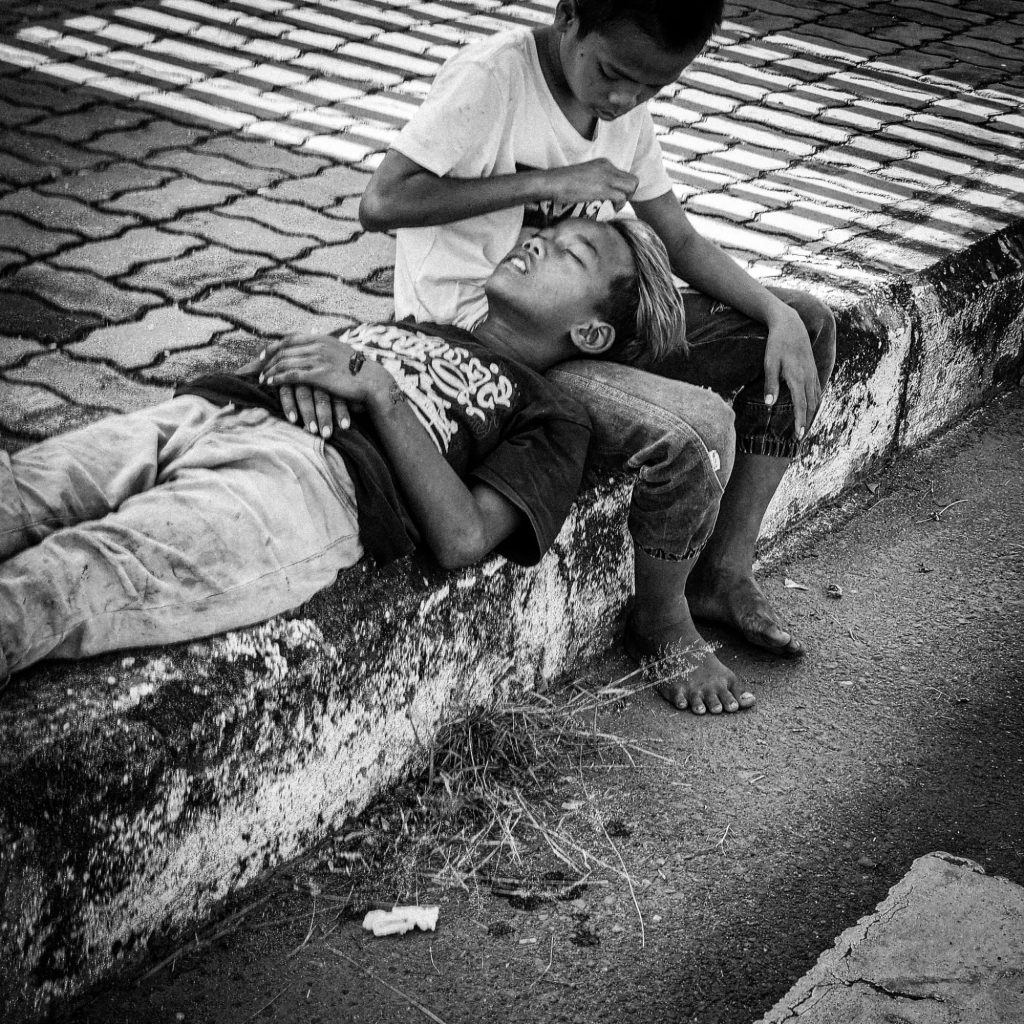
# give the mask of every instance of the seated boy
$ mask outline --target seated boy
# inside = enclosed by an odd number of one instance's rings
[[[590,431],[586,413],[539,374],[569,356],[636,358],[645,346],[660,351],[681,331],[681,316],[664,250],[652,232],[628,221],[603,224],[575,221],[547,230],[512,251],[486,281],[487,312],[472,330],[402,324],[355,327],[337,338],[298,335],[270,344],[258,360],[259,377],[220,375],[199,379],[157,407],[108,419],[10,455],[0,452],[0,680],[46,656],[72,658],[129,646],[164,644],[248,625],[296,607],[367,553],[383,561],[406,553],[421,539],[444,567],[468,566],[497,547],[525,565],[537,562],[558,531],[578,488]],[[331,443],[283,420],[271,385],[316,385],[352,408],[355,426],[335,433]]]
[[[692,227],[671,190],[646,101],[678,78],[706,43],[722,16],[722,0],[559,0],[551,26],[500,34],[461,50],[439,73],[430,94],[395,142],[369,183],[359,213],[366,228],[397,229],[395,299],[397,316],[470,324],[481,314],[481,284],[495,261],[518,236],[570,217],[596,217],[629,201],[638,217],[652,226],[666,245],[673,271],[696,290],[684,293],[688,343],[647,364],[648,374],[626,367],[567,362],[550,375],[591,414],[595,457],[636,474],[629,523],[634,542],[635,602],[627,628],[626,647],[637,659],[656,655],[668,647],[703,650],[692,615],[733,627],[750,642],[789,657],[802,653],[802,645],[781,623],[753,576],[752,563],[762,519],[790,461],[799,451],[834,363],[834,319],[821,303],[797,292],[768,291]],[[700,655],[688,676],[661,684],[663,697],[696,713],[739,710],[754,703],[734,675],[713,655]],[[720,469],[736,446],[735,465],[727,488]]]

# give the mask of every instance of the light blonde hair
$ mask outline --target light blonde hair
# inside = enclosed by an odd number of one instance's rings
[[[604,356],[617,361],[642,366],[659,359],[672,351],[687,351],[683,307],[671,270],[667,250],[655,231],[643,221],[623,217],[606,222],[620,234],[630,250],[634,268],[633,275],[625,275],[613,283],[610,296],[602,313],[616,330],[616,340]]]

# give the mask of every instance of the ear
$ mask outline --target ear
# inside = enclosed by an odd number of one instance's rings
[[[553,26],[556,32],[563,33],[568,30],[577,16],[576,0],[558,0],[554,16]]]
[[[582,355],[592,357],[598,356],[608,351],[614,343],[616,335],[615,330],[610,324],[601,320],[591,320],[578,323],[570,327],[570,338],[574,346]]]

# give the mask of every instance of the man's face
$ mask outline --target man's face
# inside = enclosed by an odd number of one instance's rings
[[[613,282],[634,271],[632,255],[622,236],[610,225],[584,219],[568,219],[531,237],[507,255],[495,269],[484,287],[490,304],[501,303],[553,333],[567,333],[573,325],[597,316],[607,299]]]
[[[580,38],[577,18],[567,20],[561,37],[560,52],[563,74],[575,99],[601,120],[613,120],[652,98],[664,87],[676,81],[701,50],[700,45],[683,52],[667,51],[631,22],[623,20],[613,21]]]

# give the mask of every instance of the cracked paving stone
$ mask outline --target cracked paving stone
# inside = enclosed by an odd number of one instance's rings
[[[106,359],[125,369],[134,369],[149,365],[165,352],[199,347],[208,344],[215,335],[233,325],[217,317],[193,315],[175,307],[162,307],[150,311],[138,322],[100,328],[67,348],[72,355]]]
[[[234,330],[221,335],[211,344],[198,349],[171,353],[156,364],[141,371],[141,376],[148,382],[171,386],[207,373],[232,372],[256,357],[265,344],[265,340],[248,331]]]
[[[15,186],[21,186],[39,183],[57,176],[60,172],[53,168],[44,168],[4,152],[0,151],[0,180]]]
[[[193,178],[214,184],[226,184],[239,189],[250,190],[263,189],[280,180],[283,172],[241,164],[222,156],[190,150],[172,150],[150,158],[150,164],[175,170],[186,174]]]
[[[370,307],[373,303],[367,301],[368,297],[355,288],[332,277],[307,273],[300,274],[288,268],[279,268],[256,277],[246,288],[254,294],[275,295],[286,298],[311,312],[328,316],[337,315],[363,319],[363,307]]]
[[[12,289],[33,293],[70,311],[92,313],[111,323],[138,317],[145,309],[163,303],[162,298],[149,292],[120,287],[92,274],[68,269],[58,269],[43,263],[33,263],[21,268],[9,278]]]
[[[152,167],[129,163],[117,163],[102,169],[61,177],[38,186],[41,190],[50,193],[72,196],[88,203],[96,203],[114,198],[128,191],[158,186],[173,176],[169,173]]]
[[[164,120],[156,120],[144,128],[126,132],[122,131],[108,133],[89,142],[87,148],[127,159],[141,159],[158,150],[191,147],[209,137],[211,131]]]
[[[66,143],[82,143],[104,131],[132,129],[152,117],[148,112],[138,109],[101,104],[81,111],[50,118],[33,125],[28,130],[33,132],[54,137]]]
[[[290,177],[312,174],[321,168],[328,166],[328,160],[308,154],[302,154],[275,144],[244,140],[231,136],[218,136],[204,142],[195,149],[196,153],[209,152],[249,166],[282,172]]]
[[[15,213],[50,230],[68,229],[92,239],[106,238],[118,233],[138,222],[135,218],[106,213],[70,198],[43,194],[31,189],[21,189],[0,198],[0,213]]]
[[[164,225],[167,230],[186,232],[233,250],[267,256],[275,260],[285,260],[319,246],[318,240],[310,236],[285,234],[265,225],[243,219],[227,217],[211,211],[202,211],[186,215],[175,222]]]
[[[79,147],[69,146],[55,139],[37,135],[30,135],[23,131],[5,132],[0,138],[0,145],[5,152],[46,170],[48,175],[65,171],[74,171],[87,169],[104,162],[106,158],[101,153],[91,153]]]
[[[46,343],[63,344],[90,327],[98,326],[102,321],[91,313],[71,312],[56,308],[27,295],[16,293],[8,293],[3,295],[2,310],[0,314],[0,329],[4,334],[24,336]]]
[[[34,425],[33,421],[56,413],[66,404],[64,399],[45,388],[9,381],[0,376],[0,428],[10,432],[21,431]]]
[[[102,277],[115,277],[147,263],[179,256],[203,243],[200,239],[192,236],[165,232],[153,227],[133,228],[118,238],[88,243],[60,254],[51,260],[54,265],[90,271]]]
[[[218,206],[231,198],[240,194],[239,190],[185,178],[177,178],[155,188],[130,192],[104,204],[105,208],[136,213],[150,220],[161,221],[176,219],[193,209]]]
[[[104,364],[75,359],[63,352],[49,352],[32,360],[26,365],[7,372],[4,376],[12,382],[45,387],[77,405],[124,413],[158,403],[172,397],[167,389],[136,382]]]
[[[350,281],[360,281],[373,271],[385,266],[394,266],[395,241],[385,234],[374,233],[362,235],[349,244],[324,246],[307,256],[292,263],[293,269],[328,275]]]
[[[46,346],[39,342],[25,337],[13,337],[0,335],[0,370],[8,369],[20,361],[27,355],[36,355],[47,350]]]
[[[268,259],[248,253],[242,253],[213,245],[181,257],[145,266],[126,279],[133,286],[158,292],[176,301],[194,297],[210,286],[221,284],[242,283],[250,280],[261,270],[274,265]]]
[[[350,223],[326,217],[318,212],[296,204],[272,202],[261,197],[246,197],[220,210],[224,215],[256,221],[272,228],[283,229],[287,228],[289,232],[311,236],[325,243],[338,243],[350,240],[358,227]]]
[[[351,316],[323,316],[309,312],[280,297],[247,293],[235,288],[217,289],[198,302],[189,304],[189,308],[201,313],[223,316],[263,336],[277,336],[298,331],[321,333],[333,333],[353,325],[357,321]]]
[[[0,213],[0,238],[4,238],[4,244],[19,252],[32,257],[48,255],[63,247],[81,240],[78,236],[41,228],[17,216]]]

